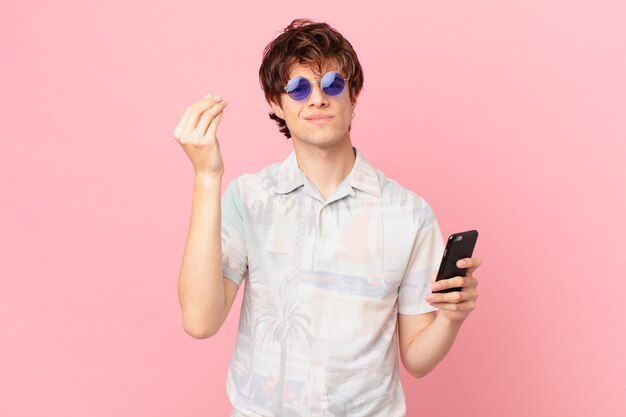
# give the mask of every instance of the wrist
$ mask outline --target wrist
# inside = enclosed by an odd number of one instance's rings
[[[196,184],[215,186],[216,184],[220,184],[221,186],[222,179],[222,175],[220,174],[212,174],[196,173],[194,179]]]
[[[442,324],[448,328],[458,330],[465,320],[465,318],[461,319],[451,319],[445,311],[439,311],[437,316],[437,320],[442,323]]]

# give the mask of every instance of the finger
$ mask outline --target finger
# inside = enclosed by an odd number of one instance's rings
[[[477,257],[472,257],[470,258],[464,258],[457,261],[457,267],[462,268],[467,268],[466,275],[467,276],[471,276],[474,271],[479,267],[480,267],[482,263],[482,259]]]
[[[429,303],[434,307],[438,308],[442,310],[453,311],[469,311],[475,309],[475,302],[471,301],[468,301],[460,303]]]
[[[217,129],[222,118],[224,113],[223,110],[227,105],[229,103],[225,102],[224,103],[222,107],[222,111],[213,118],[206,132],[205,137],[206,138],[216,138],[217,140]]]
[[[478,285],[478,280],[476,277],[472,276],[470,277],[465,277],[465,281],[464,290],[467,289],[475,289]]]
[[[436,293],[428,294],[425,298],[428,302],[443,303],[458,303],[464,301],[468,299],[468,295],[460,291],[459,292],[443,293]]]
[[[207,130],[218,115],[221,114],[225,106],[224,102],[220,102],[213,106],[202,114],[198,125],[192,134],[192,140],[195,142],[199,141],[206,137],[207,133]]]
[[[466,290],[456,292],[444,293],[431,293],[424,297],[426,301],[431,302],[437,302],[458,303],[468,301],[474,301],[478,298],[478,294],[474,288]]]
[[[218,103],[222,101],[221,97],[217,95],[212,95],[206,94],[208,98],[204,98],[198,101],[191,106],[191,110],[184,127],[183,134],[183,138],[190,138],[192,134],[196,128],[201,117],[204,113]]]
[[[431,284],[436,282],[436,277],[437,271],[435,270],[430,272],[430,276]]]
[[[440,280],[435,282],[436,283],[431,284],[431,289],[434,291],[444,290],[450,288],[460,288],[465,286],[467,282],[468,277],[457,276],[452,278]]]
[[[191,111],[184,128],[183,135],[184,138],[191,138],[194,134],[199,124],[203,115],[221,101],[221,98],[218,96],[213,96],[207,95],[208,98],[202,99],[195,103],[191,107]]]
[[[186,107],[185,112],[176,126],[174,130],[174,137],[178,139],[183,133],[188,120],[191,113],[192,108],[193,110],[193,105]],[[194,104],[198,105],[202,105],[203,102],[210,102],[210,100],[213,96],[213,94],[209,93],[204,96],[204,100],[199,100]]]

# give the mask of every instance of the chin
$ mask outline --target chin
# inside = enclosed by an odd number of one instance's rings
[[[341,139],[336,137],[330,137],[303,137],[300,141],[311,145],[323,148],[331,147],[336,145],[341,142]]]

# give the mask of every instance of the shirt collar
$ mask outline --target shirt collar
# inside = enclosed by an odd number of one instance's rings
[[[356,188],[374,196],[381,197],[381,191],[376,171],[374,167],[364,158],[359,149],[353,146],[356,155],[356,159],[352,170],[348,176],[348,183],[352,188]],[[280,165],[278,172],[278,183],[274,192],[283,194],[288,193],[300,186],[304,185],[308,179],[298,166],[294,149]]]

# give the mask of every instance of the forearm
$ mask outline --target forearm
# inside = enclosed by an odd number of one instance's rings
[[[186,332],[195,337],[202,338],[212,336],[220,327],[224,319],[225,293],[222,275],[221,220],[221,178],[195,176],[190,226],[180,271],[178,289],[179,299],[182,311],[183,326]]]
[[[407,349],[407,370],[414,376],[419,378],[430,372],[446,355],[450,350],[460,329],[462,321],[450,321],[444,312],[439,312],[435,320],[412,340]]]

